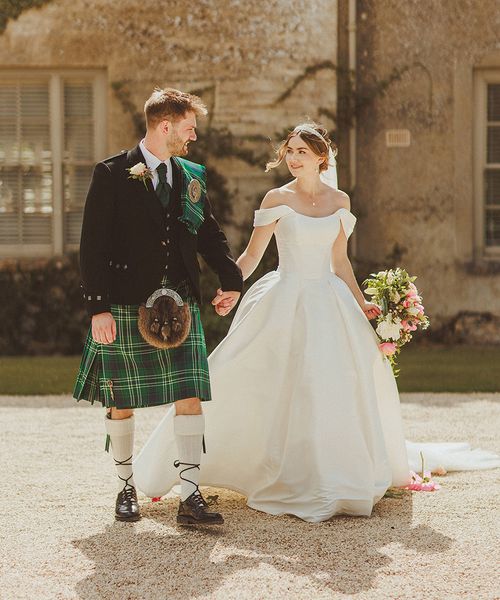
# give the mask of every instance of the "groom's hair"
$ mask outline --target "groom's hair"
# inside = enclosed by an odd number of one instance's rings
[[[205,116],[208,112],[206,106],[198,96],[180,91],[172,88],[161,89],[156,87],[150,97],[146,100],[144,109],[147,127],[152,128],[156,127],[161,121],[168,120],[174,122],[183,118],[189,112],[193,112],[198,116]]]

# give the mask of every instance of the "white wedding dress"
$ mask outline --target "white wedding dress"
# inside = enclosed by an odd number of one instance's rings
[[[326,217],[314,218],[296,212],[288,206],[282,205],[274,208],[256,210],[255,226],[277,222],[275,232],[279,253],[279,268],[258,280],[243,297],[227,336],[209,357],[213,401],[205,404],[207,454],[202,456],[200,484],[233,489],[247,496],[250,507],[272,514],[293,514],[307,521],[318,522],[337,514],[370,515],[373,507],[390,486],[403,486],[409,482],[409,470],[420,467],[419,449],[426,453],[426,468],[486,468],[500,465],[499,457],[483,451],[472,451],[464,444],[408,444],[409,464],[401,417],[398,390],[389,364],[378,348],[378,337],[345,282],[331,271],[331,246],[342,228],[349,237],[357,220],[346,208]],[[178,472],[172,467],[177,455],[173,431],[172,407],[134,462],[135,482],[149,496],[164,496],[178,481]]]

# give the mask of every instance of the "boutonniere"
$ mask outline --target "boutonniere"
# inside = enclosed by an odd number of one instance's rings
[[[129,179],[134,179],[142,181],[147,190],[147,179],[152,180],[152,173],[151,169],[147,168],[145,164],[141,162],[139,162],[132,167],[127,169],[129,173]]]

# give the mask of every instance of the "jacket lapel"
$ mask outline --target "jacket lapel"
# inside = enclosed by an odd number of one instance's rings
[[[178,205],[177,207],[178,215],[176,222],[178,234],[178,238],[181,250],[184,256],[186,238],[189,237],[189,233],[186,227],[179,219],[182,214],[182,206],[183,176],[182,169],[173,156],[171,160],[173,178],[172,193],[172,198]]]
[[[181,170],[174,157],[171,157],[170,163],[172,166],[172,195],[181,205],[182,182],[183,184]]]
[[[131,192],[142,201],[143,201],[146,209],[159,229],[163,234],[163,215],[161,203],[154,190],[153,183],[150,178],[146,180],[146,187],[141,180],[135,179],[128,179]],[[127,153],[128,169],[140,162],[147,164],[140,149],[139,144]]]

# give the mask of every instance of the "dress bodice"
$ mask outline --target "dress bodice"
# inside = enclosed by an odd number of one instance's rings
[[[314,279],[321,278],[332,272],[331,257],[332,247],[342,226],[347,237],[352,233],[356,222],[354,215],[344,208],[340,208],[333,214],[323,217],[313,217],[296,212],[286,204],[267,209],[260,209],[255,211],[254,226],[262,226],[277,221],[275,233],[279,255],[279,272],[285,275],[292,274],[307,279]]]

